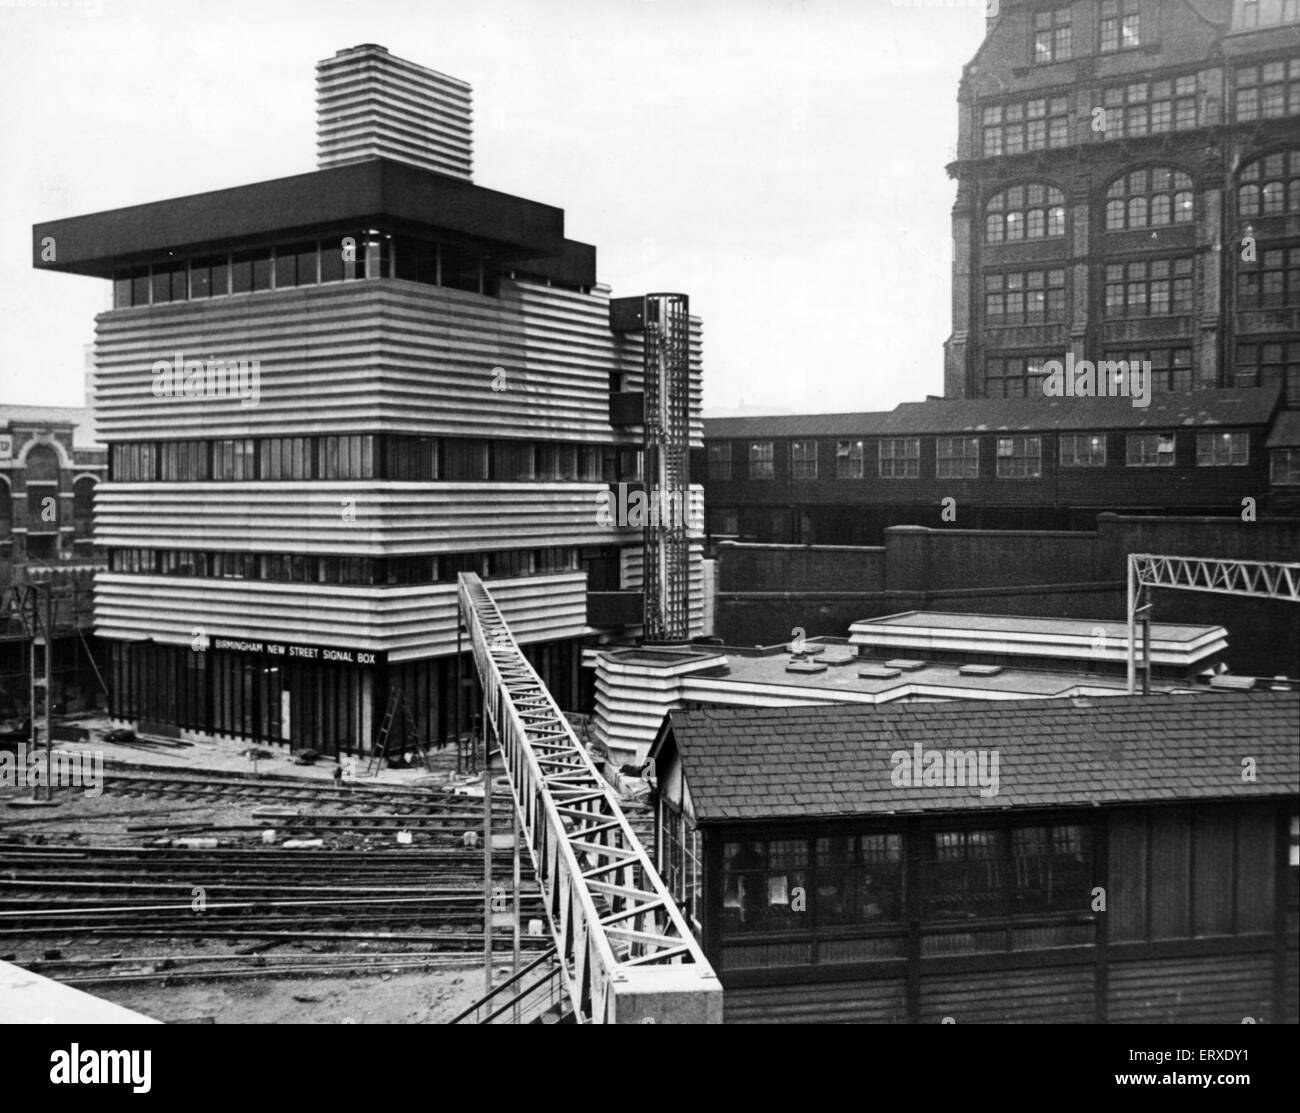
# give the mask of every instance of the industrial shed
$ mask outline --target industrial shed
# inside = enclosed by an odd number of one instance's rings
[[[1128,698],[926,703],[873,707],[708,708],[670,712],[655,741],[657,862],[724,982],[727,1021],[1008,1022],[1297,1022],[1297,868],[1300,863],[1300,694],[1217,692]]]

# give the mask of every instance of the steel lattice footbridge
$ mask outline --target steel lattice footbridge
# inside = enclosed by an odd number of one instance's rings
[[[684,918],[611,793],[552,696],[520,650],[492,598],[476,574],[458,575],[459,618],[468,634],[483,693],[484,727],[501,748],[518,822],[544,901],[566,994],[580,1023],[713,1023],[722,1021],[722,987]]]

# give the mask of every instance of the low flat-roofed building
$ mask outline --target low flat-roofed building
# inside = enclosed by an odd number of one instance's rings
[[[595,731],[616,765],[642,762],[668,710],[691,705],[804,706],[833,703],[885,704],[898,701],[993,700],[1126,695],[1127,627],[1123,622],[914,611],[853,623],[849,639],[817,638],[774,647],[618,648],[593,652],[596,674]],[[1200,686],[1217,669],[1228,644],[1224,627],[1152,623],[1152,690],[1169,691]]]
[[[657,865],[724,983],[726,1021],[1025,1022],[1297,1022],[1297,875],[1300,865],[1300,695],[1294,692],[1200,693],[1108,699],[766,708],[707,707],[670,712],[654,743]]]

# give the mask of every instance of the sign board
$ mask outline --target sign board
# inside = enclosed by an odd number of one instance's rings
[[[386,664],[386,653],[381,651],[363,650],[352,647],[343,647],[298,643],[284,643],[255,637],[239,638],[213,636],[210,641],[210,648],[215,651],[226,651],[252,653],[278,659],[369,666]]]

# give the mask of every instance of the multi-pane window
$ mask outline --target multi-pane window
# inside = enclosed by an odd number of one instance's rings
[[[1191,257],[1109,264],[1105,268],[1105,310],[1108,317],[1138,317],[1188,313],[1193,309],[1193,261]]]
[[[1041,183],[1013,186],[995,195],[986,205],[986,243],[1018,242],[1065,235],[1064,197],[1061,190]]]
[[[730,842],[725,845],[724,866],[724,930],[730,933],[746,934],[760,932],[809,930],[813,921],[807,910],[807,897],[809,893],[810,846],[808,840],[787,840]]]
[[[1127,362],[1130,368],[1140,367],[1145,363],[1151,363],[1151,390],[1157,393],[1192,390],[1192,348],[1183,348],[1150,348],[1120,352],[1106,352],[1106,359]]]
[[[729,441],[710,443],[708,447],[708,478],[716,480],[730,480],[732,476],[732,447]]]
[[[1239,174],[1238,211],[1240,216],[1277,215],[1300,212],[1300,148],[1273,153],[1253,161],[1243,167]]]
[[[1270,454],[1270,482],[1274,485],[1296,486],[1300,484],[1300,448],[1285,448],[1281,449],[1273,449]]]
[[[1099,49],[1103,53],[1135,48],[1141,46],[1139,0],[1101,0],[1100,13],[1100,32]]]
[[[698,926],[702,915],[702,886],[701,849],[698,829],[681,811],[665,799],[661,806],[660,821],[664,837],[664,880],[670,892],[685,915]]]
[[[1241,343],[1237,346],[1235,366],[1234,385],[1249,387],[1284,383],[1288,405],[1300,407],[1300,340],[1292,341],[1272,341]]]
[[[818,448],[816,440],[793,440],[791,447],[791,473],[793,479],[816,479],[818,474]]]
[[[1041,438],[1035,435],[999,437],[997,443],[997,466],[996,473],[999,478],[1039,478],[1041,474]]]
[[[211,476],[209,465],[207,441],[182,441],[180,442],[164,442],[161,446],[159,478],[166,481],[207,481]]]
[[[883,478],[919,478],[920,438],[882,438],[879,443],[879,475]]]
[[[1107,443],[1105,434],[1089,433],[1060,434],[1060,464],[1064,467],[1094,467],[1105,466],[1107,461]]]
[[[1275,118],[1300,113],[1300,57],[1237,67],[1235,73],[1236,95],[1236,121],[1241,122],[1265,118]]]
[[[155,445],[151,442],[116,444],[111,448],[111,477],[114,482],[147,482],[157,479],[157,469]]]
[[[1134,170],[1115,180],[1108,189],[1105,214],[1107,232],[1193,222],[1194,202],[1191,179],[1187,174],[1167,167]]]
[[[1103,121],[1101,135],[1105,138],[1138,137],[1197,127],[1197,80],[1194,74],[1179,77],[1149,81],[1140,81],[1108,87],[1102,93]]]
[[[373,229],[308,241],[272,245],[225,254],[165,259],[150,265],[131,267],[114,275],[114,308],[121,308],[297,287],[355,279],[396,278],[497,297],[499,285],[496,267],[480,250],[468,246],[429,242]]]
[[[981,116],[983,143],[983,154],[987,157],[1069,146],[1069,98],[1064,96],[1054,96],[983,107]]]
[[[838,440],[836,450],[836,478],[864,478],[864,442],[860,440]]]
[[[749,479],[774,479],[774,444],[770,441],[763,442],[751,442],[749,454]]]
[[[212,442],[212,478],[218,480],[250,480],[255,478],[255,441],[249,437],[240,439],[216,440]]]
[[[936,439],[936,477],[941,479],[964,478],[977,478],[979,474],[979,437],[941,437]]]
[[[1071,8],[1067,6],[1050,10],[1035,12],[1034,17],[1034,35],[1033,44],[1034,62],[1041,63],[1064,60],[1071,57]]]
[[[1173,466],[1175,462],[1175,435],[1171,433],[1139,433],[1127,435],[1125,464],[1129,467],[1150,467]]]
[[[1055,357],[1043,354],[998,356],[986,358],[985,369],[986,373],[985,394],[989,398],[1040,396],[1043,392],[1042,386],[1046,372],[1045,364]]]
[[[1197,466],[1207,467],[1216,466],[1246,466],[1249,462],[1249,435],[1245,432],[1198,432],[1196,441]]]
[[[1044,271],[1010,272],[986,274],[984,281],[986,323],[991,326],[1046,322],[1063,320],[1065,309],[1065,269],[1053,269]]]
[[[1011,914],[1079,910],[1087,907],[1092,895],[1092,860],[1090,832],[1080,824],[1012,828],[1010,844],[1010,910]]]
[[[1002,832],[994,830],[934,831],[927,840],[925,864],[925,914],[927,919],[941,920],[997,917],[1005,911],[1006,860]]]
[[[819,927],[899,921],[902,911],[902,838],[896,834],[822,837],[815,841],[815,909],[811,910]]]
[[[1019,826],[1009,829],[940,830],[927,835],[924,858],[924,910],[928,919],[948,920],[995,919],[1009,914],[1086,911],[1092,898],[1093,853],[1090,832],[1083,825],[1063,824],[1047,826]]]
[[[1239,308],[1258,308],[1300,305],[1300,246],[1257,249],[1257,261],[1247,261],[1238,257],[1238,271],[1237,294]]]

